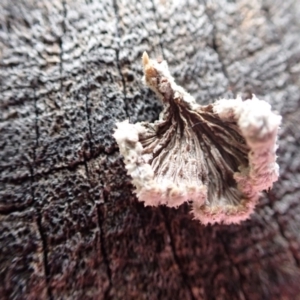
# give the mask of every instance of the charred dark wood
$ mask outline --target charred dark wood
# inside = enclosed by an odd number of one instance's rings
[[[0,6],[0,299],[296,299],[300,293],[300,154],[299,150],[300,128],[300,4],[298,0],[278,1],[203,1],[183,3],[155,1],[68,1],[1,0]],[[251,218],[240,225],[217,225],[204,227],[191,218],[186,205],[178,209],[145,207],[136,199],[112,133],[117,121],[155,121],[162,107],[152,92],[142,84],[141,57],[144,50],[154,57],[166,58],[176,81],[195,97],[198,103],[207,104],[220,97],[232,97],[240,93],[244,99],[251,98],[252,93],[269,102],[283,117],[278,153],[282,176],[271,191],[265,193]]]

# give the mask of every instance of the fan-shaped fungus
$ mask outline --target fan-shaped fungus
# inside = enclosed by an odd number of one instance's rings
[[[118,123],[114,136],[118,144],[129,174],[135,187],[138,199],[151,206],[164,205],[176,207],[187,201],[191,201],[193,215],[204,224],[213,223],[237,223],[248,218],[257,203],[261,191],[272,187],[273,182],[277,180],[279,167],[276,162],[276,141],[278,128],[281,121],[281,117],[272,112],[269,104],[254,97],[250,100],[242,101],[242,99],[219,100],[212,104],[204,106],[197,104],[192,96],[174,82],[174,78],[170,74],[166,61],[160,62],[150,59],[145,52],[143,56],[144,78],[145,83],[158,95],[165,107],[158,120],[153,123],[144,122],[131,124],[127,121]]]

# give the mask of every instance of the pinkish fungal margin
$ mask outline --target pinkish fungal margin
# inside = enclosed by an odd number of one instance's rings
[[[238,223],[248,218],[253,211],[262,191],[271,188],[273,183],[278,179],[279,166],[276,162],[276,142],[278,129],[281,121],[281,117],[272,112],[269,104],[254,97],[250,100],[243,101],[239,98],[227,100],[221,99],[210,105],[202,106],[196,103],[194,98],[181,87],[176,84],[169,71],[166,61],[160,62],[150,59],[145,52],[142,58],[144,70],[144,81],[157,95],[165,106],[158,120],[153,123],[144,122],[131,124],[126,120],[117,124],[117,128],[114,135],[124,159],[127,170],[132,179],[138,199],[151,206],[164,205],[171,207],[177,207],[187,201],[191,202],[193,215],[204,224],[213,223]]]

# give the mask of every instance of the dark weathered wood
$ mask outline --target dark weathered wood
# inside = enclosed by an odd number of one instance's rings
[[[0,255],[0,299],[295,299],[300,293],[300,150],[300,43],[300,4],[299,0],[233,1],[190,1],[186,4],[163,1],[67,1],[1,0],[0,5]],[[177,209],[144,207],[135,197],[112,134],[115,122],[129,118],[131,122],[156,119],[161,109],[160,103],[142,83],[141,54],[146,50],[151,56],[164,57],[177,81],[196,97],[198,103],[207,103],[219,97],[231,97],[240,92],[245,99],[253,93],[271,103],[283,116],[278,155],[281,168],[281,178],[270,192],[265,194],[251,219],[238,226],[203,226],[192,219],[185,205]]]

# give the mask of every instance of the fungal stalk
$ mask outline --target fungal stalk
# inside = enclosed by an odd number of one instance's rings
[[[253,95],[252,99],[244,101],[240,98],[219,100],[212,104],[204,106],[197,104],[194,98],[181,87],[176,84],[169,71],[166,61],[159,62],[151,59],[144,53],[142,59],[144,71],[144,81],[156,94],[162,101],[164,108],[158,120],[153,123],[145,122],[130,124],[127,120],[116,124],[117,128],[114,135],[124,159],[127,171],[131,178],[138,199],[151,206],[165,205],[171,207],[177,207],[185,202],[191,203],[193,216],[203,224],[214,223],[238,223],[249,217],[258,201],[261,192],[272,187],[273,182],[278,179],[279,168],[276,162],[276,147],[277,132],[281,121],[281,117],[272,112],[270,105],[266,102],[258,99]]]

